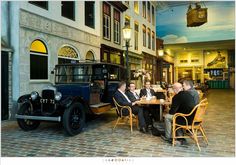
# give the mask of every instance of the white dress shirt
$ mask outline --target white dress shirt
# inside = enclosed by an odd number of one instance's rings
[[[137,100],[138,98],[139,100],[139,98],[138,94],[134,91],[131,91]]]
[[[152,95],[150,91],[150,89],[146,89],[147,93],[147,97],[152,97]]]

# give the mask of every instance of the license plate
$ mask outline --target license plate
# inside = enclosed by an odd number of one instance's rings
[[[55,104],[55,100],[51,99],[40,99],[40,103],[47,104]]]

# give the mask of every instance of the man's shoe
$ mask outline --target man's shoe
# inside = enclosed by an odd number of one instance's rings
[[[161,135],[161,138],[165,141],[171,144],[172,143],[172,139],[171,138],[167,138],[163,135]]]
[[[153,126],[152,125],[148,125],[148,130],[152,130],[153,128]]]
[[[147,133],[147,131],[145,127],[141,127],[140,130],[140,132],[145,133]]]
[[[181,138],[183,139],[180,139],[181,145],[187,145],[188,144],[186,139],[185,138]]]

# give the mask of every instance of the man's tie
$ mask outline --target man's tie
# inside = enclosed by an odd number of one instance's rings
[[[139,99],[139,97],[137,93],[135,91],[135,95],[136,99]]]

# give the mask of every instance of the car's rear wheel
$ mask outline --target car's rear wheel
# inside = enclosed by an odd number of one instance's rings
[[[63,126],[66,134],[71,136],[79,134],[82,130],[85,124],[85,114],[83,106],[79,103],[74,103],[76,104],[72,104],[69,108],[68,107],[65,111],[63,115]]]
[[[40,121],[25,119],[17,119],[17,122],[20,128],[26,131],[34,130],[34,129],[38,128],[39,124],[40,126]],[[18,113],[16,114],[21,115],[31,115],[32,113],[32,109],[29,103],[23,103],[20,107]]]

